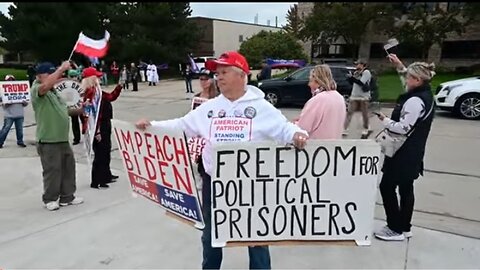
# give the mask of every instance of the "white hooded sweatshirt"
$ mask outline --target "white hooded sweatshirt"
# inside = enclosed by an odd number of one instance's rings
[[[181,129],[185,132],[187,137],[201,137],[205,138],[207,142],[202,153],[203,162],[206,172],[211,176],[213,172],[213,159],[212,146],[217,143],[230,142],[260,141],[273,140],[279,143],[284,144],[293,142],[293,137],[296,132],[308,133],[287,120],[285,116],[276,108],[264,99],[264,93],[259,89],[253,86],[248,85],[245,94],[240,98],[232,102],[224,96],[220,95],[213,99],[209,100],[187,114],[180,118],[162,121],[151,121],[152,127],[158,128],[167,127]]]

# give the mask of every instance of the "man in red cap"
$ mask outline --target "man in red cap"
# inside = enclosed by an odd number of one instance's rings
[[[112,146],[111,141],[111,120],[113,117],[113,108],[111,102],[115,101],[119,96],[123,87],[119,83],[111,93],[102,91],[101,102],[97,120],[95,136],[93,141],[94,159],[92,166],[92,171],[91,188],[99,189],[102,188],[109,188],[108,183],[116,182],[117,176],[112,174],[110,169],[111,155],[111,150]],[[85,87],[85,92],[84,101],[88,100],[93,101],[95,95],[96,87],[99,87],[99,82],[98,78],[102,77],[102,72],[98,72],[94,67],[85,68],[82,74],[85,82],[81,84]]]
[[[218,60],[207,61],[206,68],[217,73],[218,86],[222,94],[208,101],[183,117],[171,120],[161,121],[155,121],[139,120],[136,125],[140,130],[152,126],[158,128],[166,127],[184,130],[188,138],[199,136],[205,138],[207,142],[203,150],[202,158],[206,173],[203,177],[202,199],[205,224],[202,237],[203,253],[202,269],[219,269],[222,261],[222,249],[211,247],[211,177],[214,166],[212,158],[213,145],[226,142],[243,142],[273,140],[284,144],[292,143],[299,148],[303,148],[308,138],[308,134],[295,125],[289,122],[282,113],[264,99],[264,94],[260,89],[247,84],[247,76],[250,72],[248,63],[244,57],[234,50],[221,55]],[[268,247],[249,247],[250,269],[271,269],[270,256]],[[227,121],[213,121],[220,118],[242,119],[238,123],[238,127],[228,128],[224,126]]]

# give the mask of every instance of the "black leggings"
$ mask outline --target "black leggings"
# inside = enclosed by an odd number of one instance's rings
[[[414,186],[413,188],[414,179],[404,179],[395,175],[395,174],[385,171],[380,184],[380,190],[383,201],[384,208],[387,219],[387,224],[390,229],[398,233],[406,232],[410,231],[415,199],[414,194]],[[399,187],[400,201],[400,206],[398,202],[396,190],[397,186]]]

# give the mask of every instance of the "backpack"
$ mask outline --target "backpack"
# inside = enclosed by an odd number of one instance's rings
[[[362,90],[365,92],[369,92],[376,93],[378,89],[377,80],[377,78],[373,71],[369,70],[371,74],[371,78],[369,82],[364,84],[362,87]]]

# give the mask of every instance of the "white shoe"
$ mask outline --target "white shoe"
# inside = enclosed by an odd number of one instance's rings
[[[385,226],[379,231],[374,233],[375,237],[376,237],[382,240],[389,241],[401,241],[405,240],[405,237],[403,233],[398,233],[392,230],[387,226]]]
[[[347,136],[349,135],[348,130],[346,130],[342,132],[342,136],[346,137]]]
[[[61,206],[76,205],[81,204],[84,202],[84,199],[80,197],[75,197],[71,202],[65,203],[60,203],[60,207]]]
[[[46,202],[45,207],[50,211],[58,210],[60,208],[58,202],[56,201],[52,201],[47,203]]]
[[[403,232],[403,234],[405,237],[406,238],[411,238],[413,235],[414,234],[410,231],[406,232]]]

